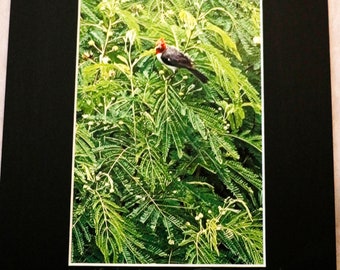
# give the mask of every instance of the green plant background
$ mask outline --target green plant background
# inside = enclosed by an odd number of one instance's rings
[[[259,39],[260,35],[260,0],[223,1],[219,0],[175,0],[171,1],[153,0],[141,1],[119,0],[82,0],[79,29],[79,54],[76,110],[73,195],[71,261],[75,263],[174,264],[263,264],[262,149],[261,52]],[[198,69],[209,78],[209,83],[203,84],[185,70],[179,70],[175,73],[161,65],[155,57],[155,43],[160,37],[189,55],[194,61]]]

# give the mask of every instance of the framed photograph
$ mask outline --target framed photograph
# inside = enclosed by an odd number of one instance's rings
[[[161,1],[133,1],[89,0],[28,3],[12,0],[11,12],[0,190],[0,212],[3,220],[0,226],[0,264],[7,269],[21,269],[26,265],[57,269],[142,269],[183,267],[189,269],[336,269],[332,147],[332,133],[327,1],[271,3],[258,0],[228,1],[209,0]]]
[[[168,266],[264,266],[264,206],[262,137],[261,8],[260,1],[231,2],[209,1],[121,1],[81,0],[79,9],[77,78],[73,164],[70,265],[147,266],[151,265]]]

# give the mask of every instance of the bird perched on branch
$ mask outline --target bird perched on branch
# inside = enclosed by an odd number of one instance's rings
[[[206,83],[208,80],[208,78],[194,67],[192,60],[177,49],[176,48],[172,46],[168,46],[163,38],[161,38],[157,41],[156,46],[156,55],[158,60],[163,64],[175,72],[178,68],[184,68],[188,70],[198,78],[201,82]]]

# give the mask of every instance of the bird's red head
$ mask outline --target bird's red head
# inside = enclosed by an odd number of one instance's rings
[[[156,43],[156,54],[161,53],[166,49],[166,44],[164,38],[160,38]]]

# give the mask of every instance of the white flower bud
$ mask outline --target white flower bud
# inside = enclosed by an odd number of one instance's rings
[[[260,44],[261,44],[261,37],[257,36],[256,35],[253,39],[253,43],[257,45]]]

